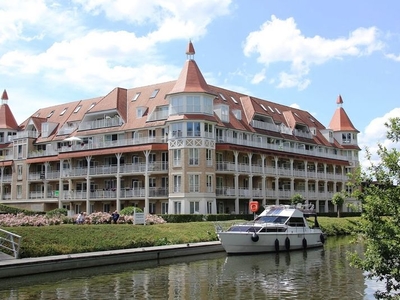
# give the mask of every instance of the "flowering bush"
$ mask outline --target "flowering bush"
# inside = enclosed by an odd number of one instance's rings
[[[38,215],[26,215],[23,213],[16,214],[0,214],[0,226],[8,227],[25,226],[42,226],[57,225],[71,223],[75,223],[76,217],[70,218],[63,216],[54,216]],[[111,218],[111,214],[104,212],[96,212],[85,216],[84,224],[105,224],[110,223]],[[158,224],[167,223],[164,219],[156,215],[152,215],[148,214],[146,217],[146,224]],[[125,215],[119,217],[118,224],[133,224],[134,222],[133,216]]]

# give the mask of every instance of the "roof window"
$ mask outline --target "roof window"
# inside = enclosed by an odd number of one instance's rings
[[[157,95],[160,89],[155,89],[152,93],[150,97],[150,99],[153,98],[155,98]]]
[[[226,100],[226,99],[223,94],[219,93],[219,94],[222,100],[223,99],[225,102]]]
[[[235,103],[237,104],[238,103],[236,99],[232,96],[231,97],[231,98],[234,102]]]
[[[92,103],[88,109],[88,111],[92,109],[96,104],[97,103]]]
[[[74,111],[74,113],[76,113],[81,109],[82,105],[80,105],[76,107]]]
[[[47,118],[49,118],[54,114],[54,110],[52,111],[48,114]]]
[[[267,111],[266,107],[262,104],[259,105],[263,108],[264,111]]]
[[[64,108],[60,114],[60,116],[63,116],[67,110],[67,108]]]
[[[132,101],[136,101],[140,95],[141,93],[142,92],[137,92],[133,98],[132,97]]]

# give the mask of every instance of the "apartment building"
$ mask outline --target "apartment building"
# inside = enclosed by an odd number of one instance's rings
[[[116,87],[105,96],[66,103],[40,109],[18,125],[8,105],[9,98],[5,89],[2,96],[0,110],[0,203],[40,211],[46,211],[60,207],[68,208],[69,213],[119,210],[128,206],[138,206],[148,213],[163,214],[194,214],[249,213],[249,201],[259,201],[261,205],[290,203],[292,195],[299,193],[320,212],[337,210],[331,202],[333,194],[346,188],[347,174],[359,165],[357,137],[358,133],[344,110],[341,95],[336,100],[338,106],[327,128],[308,112],[208,84],[194,59],[195,49],[190,41],[186,51],[186,60],[177,80],[128,89]],[[355,199],[346,199],[352,203],[358,205]]]

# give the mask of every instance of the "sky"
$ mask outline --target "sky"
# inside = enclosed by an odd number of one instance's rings
[[[300,1],[278,0],[26,0],[0,0],[0,91],[6,89],[9,98],[8,103],[18,123],[22,123],[39,108],[105,95],[116,87],[129,88],[177,79],[186,59],[186,47],[189,41],[193,42],[196,53],[194,57],[207,83],[278,103],[307,110],[327,128],[337,107],[336,98],[342,96],[344,109],[359,132],[360,160],[366,167],[365,148],[370,149],[376,162],[377,143],[381,143],[390,149],[399,145],[387,141],[385,123],[391,117],[400,116],[400,23],[398,19],[400,1],[394,0],[378,1],[374,0],[352,1],[344,0],[328,1],[304,0]]]

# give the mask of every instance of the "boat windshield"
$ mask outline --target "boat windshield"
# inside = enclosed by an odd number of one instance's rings
[[[269,215],[267,216],[261,216],[255,219],[255,222],[260,223],[271,223],[280,224],[284,224],[288,218],[287,216],[273,216]]]

